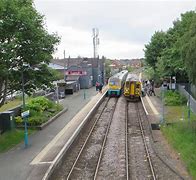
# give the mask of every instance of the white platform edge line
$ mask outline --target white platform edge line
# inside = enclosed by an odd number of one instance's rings
[[[149,114],[144,104],[142,96],[141,98],[142,104],[145,111],[146,115],[150,115]]]
[[[88,117],[94,109],[102,99],[105,95],[107,92],[106,90],[106,93],[103,94],[99,100],[93,107],[86,116],[74,132],[67,142],[63,147],[56,157],[53,161],[49,167],[47,171],[42,179],[43,180],[47,180],[48,176],[48,175],[52,169],[54,165],[61,156],[62,155],[64,151],[72,140],[72,138],[76,135],[78,130],[80,130],[80,129]]]
[[[150,115],[149,114],[147,110],[143,101],[143,98],[141,97],[142,104],[145,111],[146,115]],[[142,73],[140,73],[139,76],[139,80],[141,81],[142,77]],[[141,83],[142,83],[143,82],[141,82]]]
[[[52,164],[54,162],[51,161],[47,161],[49,162],[39,162],[36,164]]]
[[[159,114],[155,107],[148,96],[147,94],[146,97],[146,98],[154,114],[157,115]]]

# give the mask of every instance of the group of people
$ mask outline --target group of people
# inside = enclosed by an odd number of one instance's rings
[[[96,86],[96,91],[100,91],[98,92],[102,93],[102,89],[103,85],[102,83],[96,82],[95,88]]]
[[[155,97],[156,95],[154,89],[154,80],[148,80],[143,82],[145,94],[149,95],[150,96],[154,95]]]

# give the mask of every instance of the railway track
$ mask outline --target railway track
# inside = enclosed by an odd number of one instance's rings
[[[97,112],[85,126],[66,154],[59,168],[55,170],[50,179],[86,179],[124,179],[166,179],[180,179],[178,175],[177,177],[157,156],[152,147],[150,136],[151,136],[147,119],[144,111],[141,102],[127,102],[123,96],[119,98],[106,98],[102,104],[97,110]]]
[[[102,154],[106,140],[108,131],[111,123],[114,110],[118,99],[114,98],[106,98],[102,104],[97,110],[97,112],[95,115],[83,130],[79,138],[72,146],[68,152],[61,167],[61,170],[57,170],[57,172],[52,174],[51,179],[95,179],[97,175]]]
[[[156,178],[153,165],[150,154],[148,146],[149,141],[145,131],[146,127],[143,126],[142,121],[143,118],[141,117],[140,110],[138,107],[138,102],[127,102],[126,113],[127,128],[126,132],[127,136],[126,147],[126,154],[127,174],[127,179],[151,179],[155,180]]]
[[[67,177],[67,180],[70,179],[80,179],[78,178],[84,179],[89,178],[96,179],[100,163],[102,157],[103,151],[107,137],[110,126],[115,108],[117,100],[118,99],[109,99],[108,97],[108,100],[105,104],[105,106],[91,128],[90,132],[85,141],[74,163]],[[94,148],[95,146],[96,148],[93,153],[96,153],[96,158],[95,156],[92,164],[92,160],[88,167],[87,162],[88,164],[89,153],[88,155],[89,149]],[[85,166],[86,170],[84,174],[79,171],[84,169]],[[102,119],[106,120],[108,121],[102,121],[104,120]],[[99,137],[99,138],[96,137],[100,136]]]
[[[126,164],[128,165],[127,169],[128,179],[154,179],[152,180],[159,179],[169,179],[178,180],[183,179],[179,173],[174,170],[176,168],[170,166],[161,158],[159,154],[154,147],[153,141],[151,136],[152,136],[148,120],[147,121],[146,115],[142,106],[141,102],[133,103],[128,102],[127,111],[127,138],[128,145],[126,151]]]
[[[143,142],[145,149],[146,155],[148,162],[151,174],[152,179],[155,180],[157,179],[155,175],[155,173],[153,165],[151,158],[150,151],[148,147],[147,142],[145,135],[144,126],[143,126],[141,117],[140,112],[138,106],[138,105],[136,102],[137,115],[140,128]]]

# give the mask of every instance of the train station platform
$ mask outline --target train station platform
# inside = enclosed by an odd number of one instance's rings
[[[78,92],[68,96],[64,99],[60,101],[64,108],[68,108],[68,110],[54,121],[42,130],[38,131],[28,137],[29,144],[27,148],[24,147],[24,141],[12,149],[5,153],[0,154],[0,180],[20,180],[33,179],[37,180],[42,179],[50,166],[56,159],[60,150],[64,145],[69,138],[67,135],[73,133],[75,128],[80,122],[88,113],[96,103],[102,96],[107,87],[103,88],[103,92],[102,94],[96,91],[94,86],[93,88],[78,91]]]

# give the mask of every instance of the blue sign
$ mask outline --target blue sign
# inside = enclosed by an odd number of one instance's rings
[[[22,113],[21,112],[21,117],[24,118],[29,116],[30,112],[28,109],[27,111],[26,111]]]

